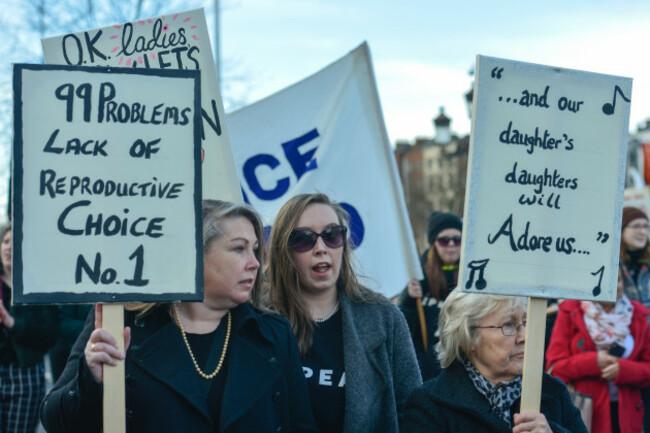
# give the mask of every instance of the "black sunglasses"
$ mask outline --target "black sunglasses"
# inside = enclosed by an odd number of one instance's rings
[[[345,241],[346,231],[346,227],[340,225],[336,225],[325,228],[321,233],[317,233],[311,230],[293,230],[289,237],[289,247],[297,252],[305,252],[311,250],[316,244],[318,237],[321,237],[326,246],[333,248],[337,248],[342,247]]]
[[[443,236],[441,237],[437,237],[435,241],[440,245],[444,247],[448,246],[452,241],[453,241],[455,245],[460,245],[461,243],[461,236],[455,236],[451,237]]]

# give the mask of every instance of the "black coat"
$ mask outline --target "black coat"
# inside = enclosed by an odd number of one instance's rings
[[[260,313],[248,304],[243,304],[232,310],[232,334],[228,352],[228,365],[218,428],[212,424],[206,397],[211,383],[198,375],[193,365],[178,328],[170,318],[167,308],[157,308],[140,318],[127,312],[125,322],[133,332],[125,363],[127,432],[133,433],[188,432],[196,433],[209,432],[317,432],[295,338],[287,321],[276,315]],[[100,432],[102,421],[102,386],[94,381],[85,361],[83,351],[94,326],[94,314],[91,314],[72,351],[68,365],[41,407],[42,422],[49,433],[87,433]],[[213,371],[218,357],[210,354],[213,363],[206,366],[205,371]]]
[[[402,433],[436,432],[455,433],[510,433],[513,429],[495,412],[491,411],[488,401],[473,385],[464,368],[459,362],[454,362],[437,377],[427,382],[412,393],[407,403],[402,429]],[[579,412],[572,403],[565,385],[557,379],[545,374],[542,383],[541,410],[554,433],[588,433]],[[511,407],[511,417],[519,411],[519,400]]]

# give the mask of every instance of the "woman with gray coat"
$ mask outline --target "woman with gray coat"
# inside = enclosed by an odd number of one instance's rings
[[[352,265],[352,254],[347,236],[349,218],[346,211],[324,194],[303,194],[292,198],[280,209],[271,232],[266,271],[271,307],[289,320],[297,339],[316,421],[322,433],[339,432],[398,432],[406,400],[413,389],[421,384],[421,378],[408,328],[401,312],[389,301],[380,295],[360,285]]]

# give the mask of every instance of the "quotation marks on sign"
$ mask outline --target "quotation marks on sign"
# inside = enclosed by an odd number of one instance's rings
[[[494,67],[491,72],[491,77],[494,78],[501,79],[502,75],[501,75],[504,69],[504,68]]]
[[[476,281],[475,288],[479,290],[486,289],[487,283],[484,277],[484,271],[490,259],[484,259],[482,260],[477,260],[471,261],[468,265],[469,270],[470,268],[470,273],[468,281],[465,286],[466,289],[470,289],[474,284],[474,280],[475,274],[478,270],[478,277]]]
[[[612,103],[606,103],[602,106],[602,110],[604,114],[608,115],[612,115],[615,111],[617,94],[621,94],[620,95],[622,99],[630,104],[630,98],[626,97],[623,93],[622,89],[616,84],[614,91]]]
[[[602,244],[606,243],[609,238],[609,236],[607,233],[599,232],[598,233],[596,240],[599,242],[604,243]]]

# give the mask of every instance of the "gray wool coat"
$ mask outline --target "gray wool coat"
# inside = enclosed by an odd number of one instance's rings
[[[384,297],[365,302],[353,302],[340,290],[339,295],[342,314],[344,362],[346,375],[345,396],[344,433],[355,433],[398,432],[407,399],[412,391],[422,383],[421,377],[409,331],[404,317],[397,307]]]

